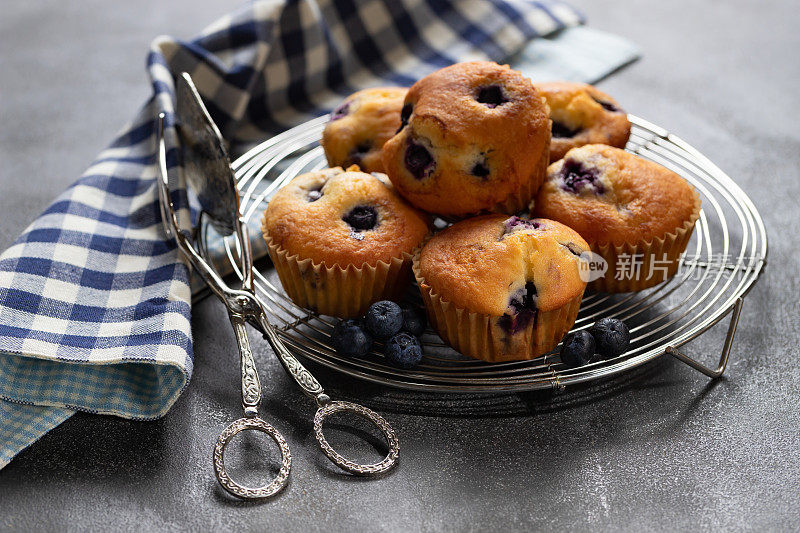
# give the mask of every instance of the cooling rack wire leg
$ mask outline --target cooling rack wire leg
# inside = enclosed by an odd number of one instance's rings
[[[736,301],[733,307],[733,311],[726,337],[719,363],[715,371],[709,368],[671,346],[666,348],[665,353],[671,355],[689,366],[713,379],[721,377],[725,370],[740,316],[743,302],[743,298],[739,297]]]

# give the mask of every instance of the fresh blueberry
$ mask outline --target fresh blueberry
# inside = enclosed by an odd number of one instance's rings
[[[411,334],[419,338],[424,333],[427,322],[425,315],[414,308],[406,305],[401,307],[403,314],[403,325],[402,330]]]
[[[540,221],[527,219],[516,216],[512,216],[504,221],[504,235],[518,230],[539,229],[543,226]]]
[[[508,100],[504,95],[502,89],[499,85],[488,85],[490,86],[481,87],[478,92],[476,99],[478,102],[483,104],[490,108],[494,108],[507,102]]]
[[[388,363],[399,368],[408,369],[414,367],[421,361],[422,355],[422,349],[419,340],[411,334],[403,332],[395,335],[386,342],[384,353]]]
[[[597,168],[589,168],[585,166],[580,162],[572,159],[565,159],[560,174],[563,183],[561,187],[565,190],[576,194],[586,187],[593,189],[596,193],[601,194],[605,191],[602,183],[599,179]]]
[[[403,326],[403,313],[401,307],[393,301],[379,301],[371,305],[366,312],[364,320],[367,330],[376,338],[382,340],[387,339],[400,332]]]
[[[349,101],[345,101],[332,111],[330,117],[330,121],[334,121],[342,118],[346,116],[349,112],[350,103]]]
[[[503,316],[498,319],[498,326],[505,330],[508,334],[514,334],[526,328],[529,324],[535,320],[536,314],[538,309],[537,304],[537,291],[534,283],[529,281],[525,284],[524,288],[519,290],[510,298],[508,310]]]
[[[408,146],[406,150],[404,161],[406,167],[415,178],[420,180],[426,178],[432,171],[435,166],[435,162],[430,152],[422,145],[413,141],[409,140]]]
[[[401,124],[399,128],[396,133],[398,133],[404,128],[408,125],[408,122],[413,111],[413,104],[407,103],[402,107],[400,116]]]
[[[376,226],[377,220],[377,212],[372,206],[356,206],[343,217],[343,220],[353,228],[356,232],[360,231],[371,230]]]
[[[572,138],[580,132],[580,129],[574,129],[570,128],[564,124],[553,120],[551,132],[552,132],[552,137],[557,138]]]
[[[589,330],[595,341],[597,348],[597,352],[605,359],[609,359],[621,355],[627,350],[630,340],[630,332],[626,325],[620,320],[612,318],[603,318],[590,327]]]
[[[373,338],[364,328],[362,324],[359,320],[348,319],[343,320],[336,324],[331,335],[330,341],[332,346],[338,354],[347,357],[364,357],[370,350],[373,343]]]
[[[566,336],[563,341],[563,345],[561,349],[561,360],[564,365],[570,368],[578,367],[593,361],[595,357],[595,339],[587,330],[581,330]]]

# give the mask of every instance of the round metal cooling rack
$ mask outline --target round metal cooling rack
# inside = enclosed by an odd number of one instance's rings
[[[272,322],[280,327],[282,338],[296,354],[351,376],[394,387],[431,392],[494,393],[563,387],[615,375],[667,354],[714,378],[723,373],[728,359],[744,297],[754,285],[766,264],[767,238],[763,220],[746,194],[724,173],[693,147],[661,128],[630,114],[633,127],[626,149],[677,172],[695,186],[702,196],[703,208],[679,270],[673,278],[647,291],[615,295],[592,293],[585,295],[573,331],[586,328],[602,317],[618,317],[630,327],[632,339],[629,351],[620,357],[570,369],[561,364],[557,350],[530,361],[488,363],[467,358],[448,347],[430,328],[422,338],[425,356],[419,367],[405,371],[387,365],[378,349],[362,359],[341,358],[329,347],[329,337],[336,320],[298,307],[285,295],[269,259],[257,263],[255,277],[258,294],[270,308]],[[327,116],[304,123],[251,149],[232,164],[241,194],[241,207],[245,220],[259,219],[274,191],[298,174],[326,167],[319,141]],[[711,369],[677,349],[700,335],[730,314],[730,322],[718,364]],[[227,261],[239,278],[234,241],[226,241]],[[418,290],[409,290],[408,300],[421,304]]]

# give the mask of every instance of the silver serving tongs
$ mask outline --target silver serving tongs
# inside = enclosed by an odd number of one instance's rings
[[[332,401],[315,378],[289,351],[268,319],[263,302],[256,296],[252,271],[253,261],[247,229],[239,211],[239,196],[234,175],[220,133],[207,111],[189,75],[184,72],[177,80],[177,104],[178,130],[187,184],[197,195],[201,209],[200,225],[204,216],[222,236],[235,235],[243,281],[241,290],[230,288],[201,253],[194,246],[192,233],[182,230],[170,195],[166,159],[166,145],[164,137],[164,114],[159,114],[158,131],[158,160],[160,176],[157,180],[164,228],[168,238],[174,238],[179,248],[208,286],[226,305],[238,344],[241,366],[241,386],[244,417],[235,421],[220,434],[213,452],[213,464],[217,480],[228,493],[244,499],[263,499],[278,493],[287,483],[291,467],[291,453],[285,440],[279,431],[258,416],[258,409],[262,396],[262,389],[244,324],[250,323],[267,339],[284,368],[306,395],[315,400],[318,408],[314,417],[314,433],[321,449],[330,460],[344,470],[353,474],[368,476],[381,474],[391,469],[398,459],[399,445],[395,432],[385,419],[370,409],[350,402]],[[281,451],[282,465],[276,478],[266,485],[256,488],[245,487],[231,479],[225,469],[225,448],[235,435],[246,430],[255,430],[265,433],[277,443]],[[344,411],[354,413],[370,421],[381,429],[390,450],[382,461],[372,464],[361,464],[348,460],[332,448],[322,432],[322,426],[327,416]]]

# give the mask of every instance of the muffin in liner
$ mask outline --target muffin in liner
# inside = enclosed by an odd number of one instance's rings
[[[427,215],[413,208],[395,192],[384,175],[362,173],[356,165],[345,171],[338,167],[300,174],[275,193],[262,217],[262,234],[282,284],[289,297],[299,305],[322,314],[345,318],[361,315],[371,303],[385,299],[397,299],[410,281],[412,254],[430,231],[430,221]]]
[[[421,258],[423,248],[430,240],[430,236],[414,254],[413,269],[431,325],[446,343],[466,356],[490,362],[497,362],[534,359],[554,349],[574,324],[582,301],[585,284],[581,284],[578,292],[574,297],[567,299],[558,307],[545,311],[537,309],[535,318],[521,329],[511,332],[500,324],[507,317],[473,311],[459,306],[448,300],[435,290],[422,273]],[[576,241],[581,239],[575,233]]]
[[[338,166],[347,167],[356,163],[364,172],[383,172],[383,167],[381,151],[384,143],[396,133],[401,123],[400,117],[404,99],[408,89],[399,87],[383,87],[362,90],[350,95],[331,113],[330,120],[324,128],[320,142],[324,150],[328,164],[332,167]]]
[[[409,284],[411,277],[412,254],[405,253],[388,261],[378,261],[375,265],[365,264],[359,267],[351,264],[344,267],[338,265],[328,266],[314,262],[309,258],[301,258],[298,254],[290,255],[265,233],[264,237],[267,244],[270,256],[286,293],[296,304],[322,314],[345,318],[361,316],[373,302],[387,299],[397,300]]]
[[[535,83],[538,92],[545,98],[550,109],[553,135],[550,146],[550,161],[554,162],[563,158],[570,149],[588,144],[601,144],[624,148],[629,138],[631,126],[626,114],[617,101],[607,94],[588,84],[560,81]]]
[[[531,207],[535,216],[556,220],[573,228],[605,262],[605,273],[595,270],[587,281],[591,290],[613,293],[639,291],[666,281],[676,273],[701,211],[701,200],[697,190],[680,175],[654,162],[617,148],[595,144],[571,149],[563,159],[550,165],[547,178]]]

